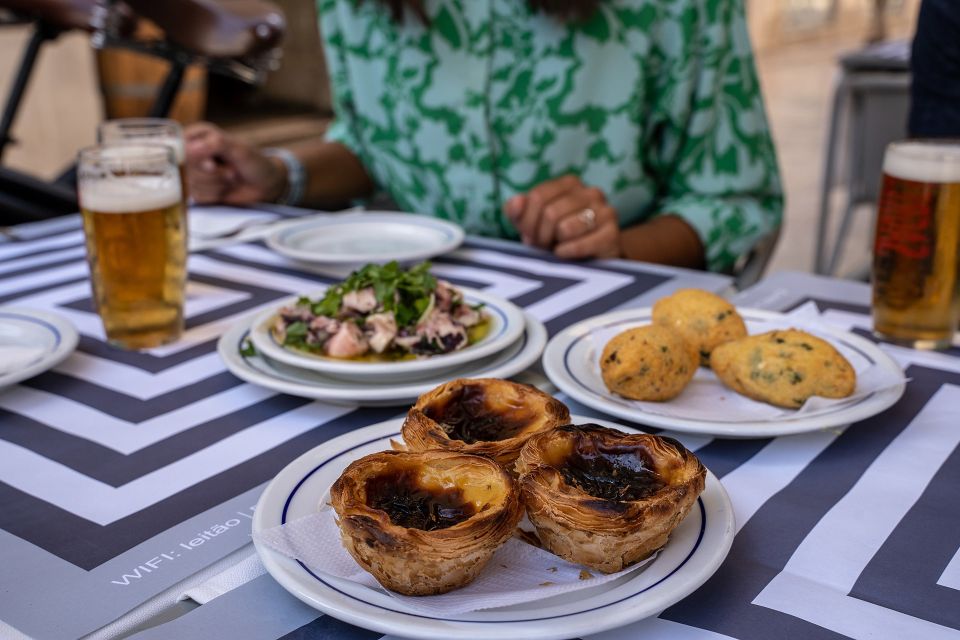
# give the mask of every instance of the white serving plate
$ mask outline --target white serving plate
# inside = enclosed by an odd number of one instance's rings
[[[75,350],[78,342],[78,335],[74,326],[61,316],[48,312],[16,307],[0,307],[0,389],[43,373],[61,362]]]
[[[348,265],[372,263],[384,263],[394,260],[401,262],[420,261],[455,250],[464,240],[463,228],[451,222],[427,216],[405,213],[368,211],[317,218],[299,223],[286,224],[268,237],[266,243],[272,250],[293,259],[316,264],[337,265]]]
[[[893,405],[904,393],[906,381],[899,365],[876,345],[862,337],[824,325],[802,328],[828,341],[850,360],[870,363],[903,381],[894,386],[809,412],[773,411],[769,405],[744,398],[723,385],[709,369],[701,368],[685,391],[667,403],[642,403],[623,398],[608,391],[600,375],[598,361],[606,341],[623,330],[651,323],[651,308],[641,308],[608,313],[582,321],[565,329],[550,340],[543,356],[543,366],[546,374],[557,387],[572,398],[596,410],[634,422],[675,431],[731,438],[762,438],[803,433],[845,425],[868,418]],[[738,309],[751,335],[798,323],[784,314],[756,309]],[[708,396],[716,399],[707,418],[699,405],[695,410],[687,391],[694,386],[698,400]],[[742,414],[725,416],[724,405],[735,401],[741,409],[744,404],[754,406],[755,420]],[[769,417],[772,411],[783,415]]]
[[[395,406],[412,404],[420,395],[453,378],[464,377],[474,378],[479,377],[508,378],[525,370],[539,359],[547,340],[547,333],[543,324],[527,314],[525,329],[517,341],[497,353],[463,365],[441,375],[407,383],[350,382],[313,371],[300,369],[276,362],[263,355],[244,356],[239,352],[250,331],[245,323],[238,323],[219,339],[218,352],[232,373],[247,382],[292,395],[322,400],[329,403],[365,406]]]
[[[268,572],[291,594],[328,615],[358,626],[401,637],[447,640],[483,639],[540,640],[568,638],[594,634],[655,615],[694,591],[718,569],[730,549],[735,531],[732,505],[718,478],[708,471],[705,490],[692,510],[674,532],[667,544],[647,567],[600,586],[529,603],[444,617],[412,613],[390,595],[349,581],[313,573],[297,561],[256,544],[256,549]],[[254,533],[315,512],[334,481],[349,463],[367,454],[392,448],[389,440],[398,439],[402,418],[359,429],[329,441],[302,455],[282,470],[266,488],[257,505],[253,521]],[[633,433],[637,431],[615,424],[574,415],[573,422],[591,422]]]
[[[275,340],[269,328],[279,307],[294,303],[299,295],[278,302],[255,316],[251,325],[250,338],[259,352],[278,362],[303,369],[314,371],[345,380],[357,381],[402,382],[436,376],[501,351],[518,340],[526,324],[523,311],[515,305],[501,298],[478,290],[460,288],[466,301],[471,304],[484,303],[484,311],[490,319],[490,327],[486,336],[478,342],[463,349],[450,353],[410,360],[383,363],[340,360],[312,354],[284,347]]]

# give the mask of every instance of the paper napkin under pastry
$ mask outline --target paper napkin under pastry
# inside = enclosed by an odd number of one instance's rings
[[[748,333],[753,335],[777,329],[797,328],[819,336],[834,345],[856,370],[857,384],[854,394],[846,398],[832,399],[814,396],[808,399],[800,409],[794,410],[781,408],[742,396],[724,386],[709,368],[700,367],[689,384],[677,398],[670,402],[656,402],[636,401],[614,396],[613,402],[640,409],[648,413],[676,418],[731,423],[809,417],[835,410],[842,405],[853,404],[865,397],[902,384],[906,380],[902,373],[872,363],[858,351],[848,348],[821,330],[825,325],[816,307],[804,306],[780,318],[760,321],[747,319]],[[589,351],[590,381],[596,393],[607,396],[600,370],[599,355],[607,341],[624,328],[618,327],[596,331],[588,338],[594,344]]]
[[[46,347],[38,346],[0,345],[0,375],[4,375],[18,371],[23,369],[39,360],[47,351]]]
[[[550,553],[514,538],[505,543],[495,554],[476,580],[464,587],[441,595],[412,597],[387,591],[368,573],[359,566],[342,546],[334,511],[328,506],[319,512],[255,534],[255,541],[289,557],[298,559],[315,572],[346,579],[382,593],[388,593],[412,611],[434,615],[451,615],[539,600],[560,594],[597,586],[617,579],[646,565],[652,558],[618,573],[606,575],[569,563]]]

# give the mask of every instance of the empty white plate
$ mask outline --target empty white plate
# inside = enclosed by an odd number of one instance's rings
[[[11,385],[39,374],[53,367],[67,357],[77,347],[78,335],[74,327],[62,317],[48,312],[12,307],[0,307],[0,388]]]
[[[427,216],[405,213],[375,212],[361,212],[312,219],[308,221],[286,225],[267,238],[268,246],[282,255],[305,262],[333,265],[350,265],[372,263],[382,264],[394,260],[401,262],[420,261],[455,250],[464,240],[464,231],[456,224]]]
[[[334,376],[342,380],[383,382],[390,381],[403,382],[435,376],[464,364],[493,354],[507,347],[518,340],[525,327],[524,313],[519,307],[499,297],[468,288],[459,288],[468,304],[484,304],[484,312],[489,317],[490,327],[486,336],[474,344],[457,351],[417,359],[392,362],[366,362],[332,358],[282,346],[274,338],[271,329],[276,312],[283,306],[295,303],[299,296],[279,301],[254,317],[251,327],[251,339],[258,351],[281,363]],[[313,300],[322,294],[310,295]]]

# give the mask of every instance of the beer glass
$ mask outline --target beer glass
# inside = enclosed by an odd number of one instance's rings
[[[78,194],[83,220],[94,299],[110,343],[130,349],[146,349],[176,340],[183,331],[183,308],[186,273],[186,225],[180,178],[173,150],[165,145],[125,144],[89,148],[80,152],[78,166]]]
[[[98,143],[105,146],[121,143],[135,143],[164,144],[170,146],[174,152],[180,174],[184,203],[187,204],[188,196],[185,163],[185,144],[181,126],[177,121],[165,118],[126,118],[103,122],[98,127],[97,133]]]
[[[874,330],[880,336],[893,342],[920,349],[940,349],[949,347],[960,316],[960,172],[960,141],[928,141],[909,140],[890,144],[885,153],[873,258],[873,306]]]

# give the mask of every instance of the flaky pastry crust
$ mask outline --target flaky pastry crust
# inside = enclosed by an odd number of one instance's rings
[[[500,379],[458,379],[446,383],[420,396],[408,413],[402,428],[402,435],[408,449],[414,451],[436,448],[486,456],[511,469],[523,445],[532,435],[569,423],[569,409],[560,401],[532,386]]]
[[[523,512],[515,479],[489,458],[453,452],[434,450],[421,452],[386,451],[365,456],[347,467],[331,489],[331,501],[338,518],[342,543],[351,556],[386,588],[405,595],[435,595],[464,586],[474,579],[496,551],[512,534]]]
[[[532,437],[522,449],[516,468],[520,475],[521,497],[543,547],[569,561],[606,573],[614,573],[646,558],[664,545],[670,534],[686,515],[704,488],[706,470],[695,456],[674,439],[646,434],[629,434],[595,425],[567,425]]]

